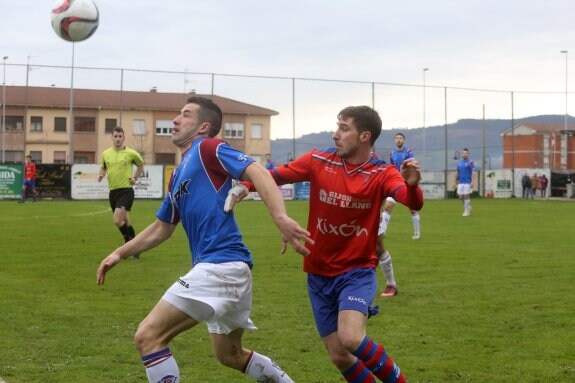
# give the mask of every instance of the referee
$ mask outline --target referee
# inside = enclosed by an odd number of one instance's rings
[[[133,186],[143,172],[144,166],[144,161],[140,154],[136,151],[124,145],[125,137],[124,130],[120,127],[115,127],[112,134],[113,146],[105,150],[102,155],[101,167],[99,171],[98,182],[102,180],[107,173],[108,177],[109,197],[110,206],[113,212],[113,219],[114,223],[118,228],[126,243],[136,236],[135,230],[131,224],[128,213],[131,209],[134,199],[134,191]],[[133,164],[137,167],[135,174],[133,174]],[[138,254],[133,258],[139,258]]]

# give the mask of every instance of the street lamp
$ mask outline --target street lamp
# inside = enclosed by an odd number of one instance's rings
[[[426,155],[426,133],[425,129],[426,125],[426,72],[430,69],[428,68],[423,68],[422,73],[423,71],[423,153],[422,153],[424,158]]]
[[[565,110],[564,125],[564,129],[567,130],[568,129],[567,125],[568,111],[568,50],[564,50],[560,52],[565,55]]]
[[[5,119],[6,113],[5,103],[6,99],[6,61],[9,57],[4,55],[3,60],[3,87],[2,110],[2,151],[1,155],[2,163],[5,163],[5,141],[6,121],[6,117]]]
[[[562,143],[561,148],[561,163],[562,167],[567,164],[568,148],[567,149],[568,139],[568,121],[567,123],[568,115],[568,50],[563,50],[559,52],[565,55],[565,105],[564,128],[564,134],[565,144]]]

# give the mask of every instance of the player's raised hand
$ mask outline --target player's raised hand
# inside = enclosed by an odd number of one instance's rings
[[[105,278],[107,271],[114,267],[114,266],[120,262],[122,258],[115,252],[104,259],[101,263],[97,271],[97,284],[101,285],[104,284]]]
[[[421,178],[419,162],[414,158],[409,158],[402,162],[401,169],[401,174],[406,181],[408,185],[415,186],[420,182]]]
[[[276,218],[276,223],[281,234],[282,244],[281,254],[284,254],[287,249],[288,242],[294,250],[303,256],[307,256],[310,252],[305,246],[305,242],[313,245],[315,242],[312,240],[308,231],[299,226],[299,224],[286,215]]]
[[[228,212],[232,211],[235,204],[242,200],[248,195],[249,191],[247,187],[240,183],[239,184],[230,189],[226,198],[224,205],[224,212],[228,213]]]

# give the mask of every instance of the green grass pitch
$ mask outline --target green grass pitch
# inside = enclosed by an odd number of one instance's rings
[[[463,206],[456,200],[427,201],[421,214],[422,238],[413,242],[409,210],[398,205],[393,213],[386,244],[392,255],[400,294],[390,299],[375,298],[381,313],[368,321],[368,335],[383,344],[411,382],[574,382],[575,374],[575,203],[566,201],[486,200],[474,199],[472,217],[462,217]],[[0,377],[8,383],[117,382],[148,382],[133,343],[134,330],[169,285],[189,269],[191,260],[181,227],[168,242],[142,255],[140,260],[125,260],[108,274],[105,286],[96,286],[95,273],[100,260],[123,241],[113,224],[107,201],[60,201],[19,204],[3,200],[0,204]],[[278,234],[261,202],[246,201],[238,206],[235,214],[255,260],[253,319],[259,330],[245,333],[244,346],[271,357],[299,383],[325,383],[345,381],[330,362],[314,326],[299,255],[292,250],[281,256]],[[182,382],[250,382],[245,376],[219,365],[213,357],[205,324],[174,339],[171,348],[180,366]],[[136,201],[131,216],[137,231],[152,222],[160,201]],[[286,202],[289,214],[305,227],[308,205],[305,201]],[[380,290],[384,287],[384,276],[378,271]]]

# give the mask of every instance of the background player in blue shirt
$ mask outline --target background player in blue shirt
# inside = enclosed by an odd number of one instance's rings
[[[470,197],[473,187],[473,170],[475,169],[473,161],[469,160],[469,150],[465,148],[461,152],[462,159],[458,161],[457,168],[457,193],[464,206],[463,216],[469,216],[471,213],[471,204]]]
[[[275,164],[271,159],[271,154],[268,153],[265,155],[266,159],[266,163],[265,167],[267,170],[271,170],[275,169]]]
[[[392,197],[387,197],[384,206],[380,221],[378,232],[378,246],[376,250],[378,254],[380,266],[386,278],[386,289],[381,293],[380,297],[391,297],[398,294],[397,284],[395,280],[391,256],[384,246],[384,239],[391,216],[392,211],[395,206],[396,202]],[[415,157],[413,151],[405,146],[405,135],[400,132],[395,135],[395,143],[396,147],[390,154],[390,163],[400,170],[402,164],[406,159]],[[414,234],[412,239],[416,240],[420,238],[420,216],[418,211],[410,210],[414,229]]]
[[[234,179],[246,180],[254,183],[282,237],[282,253],[286,250],[288,241],[297,252],[303,255],[310,254],[301,241],[313,243],[308,232],[287,216],[283,200],[270,173],[243,153],[214,137],[221,131],[222,113],[219,107],[208,98],[190,97],[178,116],[173,121],[172,141],[182,152],[181,164],[175,169],[169,184],[169,190],[156,215],[157,219],[135,238],[113,252],[101,262],[97,272],[97,284],[104,284],[106,272],[124,259],[157,246],[171,236],[180,220],[187,235],[191,252],[193,268],[173,284],[139,326],[135,336],[135,344],[144,364],[149,382],[180,382],[179,368],[168,347],[169,342],[180,333],[206,322],[215,356],[224,365],[242,372],[255,381],[286,383],[293,382],[287,374],[267,357],[242,347],[243,330],[256,328],[249,317],[252,303],[252,257],[242,238],[233,214],[224,212],[224,203]]]

